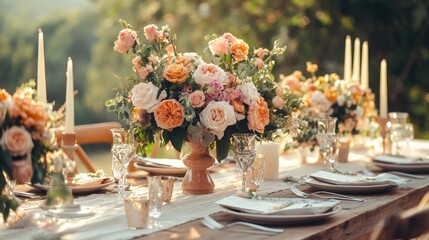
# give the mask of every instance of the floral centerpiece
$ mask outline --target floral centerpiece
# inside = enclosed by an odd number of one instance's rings
[[[337,122],[338,132],[343,135],[353,134],[357,134],[359,129],[358,122],[363,113],[363,108],[362,108],[365,91],[363,91],[358,82],[346,82],[340,79],[338,75],[334,73],[321,76],[315,76],[319,66],[308,61],[307,66],[307,70],[312,76],[308,78],[304,77],[302,73],[297,71],[290,75],[282,78],[281,85],[301,96],[305,105],[305,111],[307,116],[310,120],[314,120],[325,117],[333,117],[337,118]]]
[[[144,28],[145,41],[140,40],[131,25],[122,20],[120,22],[123,27],[113,49],[120,53],[128,53],[132,55],[133,76],[129,77],[118,86],[116,97],[106,102],[107,109],[116,113],[126,129],[132,129],[138,143],[137,152],[144,156],[150,152],[157,137],[163,145],[171,142],[174,148],[179,152],[184,141],[199,143],[205,147],[216,147],[218,161],[227,157],[232,133],[256,133],[262,138],[270,139],[276,136],[276,131],[283,129],[294,111],[300,107],[301,102],[295,95],[278,87],[271,73],[274,64],[273,56],[284,53],[285,48],[275,43],[272,50],[258,48],[251,51],[247,43],[228,32],[219,37],[213,36],[209,37],[210,63],[195,53],[179,53],[168,26],[158,27],[152,24]]]
[[[7,195],[7,183],[14,180],[22,184],[31,180],[32,184],[39,182],[44,178],[47,171],[47,165],[46,154],[51,151],[51,144],[54,136],[50,129],[53,120],[52,116],[52,105],[40,102],[34,99],[35,91],[33,88],[35,85],[34,80],[21,86],[11,96],[5,89],[0,89],[0,190],[1,194],[0,203],[0,208],[5,222],[8,217],[10,209],[16,210],[18,204],[16,200]]]

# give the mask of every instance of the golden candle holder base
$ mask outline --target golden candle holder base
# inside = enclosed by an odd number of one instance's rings
[[[383,154],[386,154],[387,152],[387,138],[386,140],[387,132],[387,128],[388,118],[384,117],[376,116],[376,120],[379,125],[380,133],[381,138],[382,136],[382,140]]]
[[[74,154],[76,150],[78,147],[76,143],[76,133],[69,133],[63,132],[62,135],[62,140],[61,147],[63,151],[68,157],[70,160],[74,161]],[[73,173],[68,172],[67,175],[67,185],[71,185],[76,173],[76,168]]]

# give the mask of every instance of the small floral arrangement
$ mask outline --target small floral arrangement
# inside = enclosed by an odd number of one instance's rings
[[[253,132],[266,139],[276,137],[276,131],[284,129],[293,112],[301,106],[299,98],[293,94],[278,87],[271,73],[274,63],[273,56],[284,53],[285,48],[275,43],[272,50],[259,48],[250,51],[248,44],[230,33],[226,33],[219,37],[213,36],[207,38],[210,52],[209,61],[204,61],[202,57],[195,53],[178,53],[175,43],[176,37],[171,37],[170,29],[167,25],[160,28],[152,24],[142,29],[147,40],[141,41],[133,27],[122,20],[120,22],[123,27],[115,44],[114,50],[120,53],[132,53],[133,57],[132,64],[135,75],[128,78],[118,86],[116,97],[106,102],[107,109],[116,113],[126,129],[132,129],[138,144],[137,151],[145,157],[152,149],[156,138],[164,145],[171,142],[174,148],[179,152],[184,141],[198,142],[205,147],[216,147],[218,161],[227,157],[232,133]]]
[[[307,61],[307,70],[312,76],[306,79],[301,72],[297,71],[287,77],[281,76],[281,86],[286,88],[301,96],[305,105],[306,114],[308,119],[313,120],[323,117],[336,117],[338,129],[340,134],[358,134],[358,122],[363,112],[362,105],[365,92],[361,88],[359,84],[355,82],[346,82],[340,79],[338,75],[334,73],[321,76],[315,76],[319,66]]]
[[[14,180],[22,184],[31,180],[32,183],[40,182],[45,176],[47,171],[47,165],[46,154],[52,150],[51,146],[54,136],[50,130],[55,119],[53,116],[52,105],[40,102],[34,99],[35,92],[34,88],[35,84],[33,80],[19,87],[12,96],[5,89],[0,89],[0,190],[1,194],[0,203],[0,208],[5,222],[8,217],[10,209],[16,210],[18,204],[15,199],[10,198],[2,192],[5,190],[7,179]]]

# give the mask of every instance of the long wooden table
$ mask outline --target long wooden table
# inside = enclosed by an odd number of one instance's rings
[[[339,213],[326,220],[317,223],[294,225],[286,225],[279,228],[285,229],[284,233],[273,235],[260,235],[243,233],[234,231],[234,229],[247,227],[236,226],[220,230],[213,230],[208,228],[201,223],[200,219],[159,232],[138,238],[142,240],[155,239],[242,239],[366,239],[373,229],[375,225],[388,216],[394,213],[400,212],[411,208],[417,205],[421,199],[429,190],[429,174],[428,178],[423,180],[413,179],[406,185],[393,191],[370,194],[356,194],[352,196],[364,199],[364,202],[341,201],[342,210]],[[300,177],[309,173],[319,170],[321,166],[317,164],[313,165],[305,165],[297,169],[290,171],[288,175],[296,177]],[[236,221],[236,218],[224,212],[220,212],[212,215],[213,218],[225,224]],[[296,197],[288,188],[269,195],[271,197]],[[338,164],[349,169],[359,169],[364,167],[363,162],[355,162],[347,164]],[[316,191],[310,187],[302,184],[299,188],[308,193]]]

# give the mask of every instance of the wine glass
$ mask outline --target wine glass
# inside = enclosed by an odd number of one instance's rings
[[[113,145],[112,147],[113,161],[116,161],[120,163],[119,167],[120,167],[119,175],[118,190],[119,196],[124,197],[125,193],[127,187],[126,176],[128,172],[128,164],[132,159],[134,155],[135,150],[133,138],[131,131],[127,131],[121,128],[116,128],[111,130],[113,137]]]
[[[265,158],[263,154],[257,154],[255,159],[252,165],[248,170],[247,177],[250,182],[254,184],[255,188],[255,192],[257,196],[260,184],[263,182],[265,173]]]
[[[256,134],[241,133],[233,134],[233,145],[234,157],[236,161],[237,166],[242,174],[242,190],[245,191],[246,189],[246,181],[247,171],[252,164],[254,160],[256,155],[255,144],[255,140]]]
[[[412,123],[407,123],[405,124],[404,125],[404,129],[406,133],[405,134],[406,147],[408,154],[410,150],[410,143],[414,138],[414,128]]]
[[[318,133],[316,136],[319,146],[321,154],[322,153],[325,169],[325,170],[330,171],[334,171],[334,168],[335,158],[331,158],[329,155],[334,143],[334,135],[331,133]]]
[[[149,201],[149,210],[150,220],[151,222],[150,227],[153,228],[157,227],[157,220],[161,215],[161,211],[163,203],[163,191],[162,180],[162,176],[151,176],[146,179],[148,179]]]
[[[319,133],[330,133],[335,134],[336,130],[336,124],[337,118],[333,117],[327,117],[325,118],[321,118],[317,119],[317,129]]]

